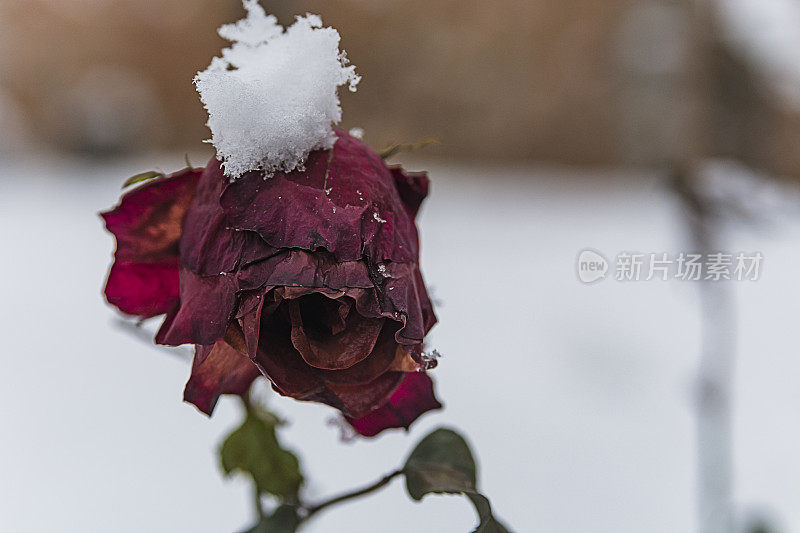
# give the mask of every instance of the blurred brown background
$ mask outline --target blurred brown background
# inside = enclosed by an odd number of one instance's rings
[[[712,7],[698,8],[710,4],[671,0],[566,0],[558,2],[515,0],[480,1],[472,0],[262,0],[262,5],[287,25],[295,14],[314,12],[341,32],[343,47],[364,78],[356,94],[343,94],[344,127],[363,126],[367,141],[376,147],[435,135],[442,142],[430,154],[471,160],[540,161],[574,165],[653,165],[689,157],[730,155],[777,174],[800,175],[800,122],[797,109],[785,101],[743,51],[732,44]],[[199,150],[207,134],[204,111],[190,81],[194,73],[204,67],[226,42],[216,36],[215,27],[244,15],[239,0],[0,0],[0,148],[35,146],[99,154],[158,148]]]

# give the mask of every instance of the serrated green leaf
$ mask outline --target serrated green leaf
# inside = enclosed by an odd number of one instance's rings
[[[249,409],[242,425],[228,436],[221,446],[220,453],[222,468],[228,476],[237,470],[250,475],[260,493],[268,493],[283,499],[296,500],[303,478],[299,468],[299,461],[295,455],[282,447],[277,438],[275,428],[280,422],[274,415],[261,413]]]
[[[133,176],[129,178],[123,183],[122,188],[123,189],[136,184],[156,178],[164,176],[164,174],[159,172],[153,171],[148,171]]]
[[[297,507],[290,505],[280,505],[273,513],[273,514],[263,518],[258,524],[244,533],[295,533],[301,521],[297,511]]]
[[[419,500],[427,493],[458,493],[476,490],[476,467],[472,454],[466,441],[458,433],[441,427],[425,437],[411,453],[403,468],[406,478],[406,484],[409,495],[415,500]]]
[[[409,495],[416,500],[421,500],[424,495],[431,493],[461,493],[468,497],[476,509],[480,523],[473,533],[510,533],[508,529],[493,516],[489,500],[476,490],[477,471],[474,459],[470,449],[464,438],[454,431],[444,428],[439,428],[423,438],[410,455],[403,469],[406,479],[406,485]]]

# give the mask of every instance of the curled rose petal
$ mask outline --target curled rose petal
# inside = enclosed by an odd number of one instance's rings
[[[289,311],[292,324],[291,336],[292,344],[310,366],[328,370],[339,370],[351,367],[369,356],[373,349],[383,326],[383,321],[376,318],[366,318],[356,312],[348,313],[342,324],[330,320],[327,315],[335,315],[330,307],[342,308],[333,300],[318,293],[291,300],[289,306]]]
[[[358,363],[348,368],[340,370],[319,370],[318,374],[326,384],[335,386],[339,385],[346,386],[364,385],[373,381],[379,376],[392,370],[397,356],[398,346],[394,340],[394,336],[397,326],[389,322],[384,321],[383,327],[373,349],[368,356]]]
[[[195,405],[199,410],[208,415],[212,414],[219,397],[223,394],[229,394],[242,395],[246,394],[253,381],[260,375],[259,369],[251,360],[224,341],[218,341],[214,345],[206,346],[197,345],[190,378],[187,383],[184,392],[184,400]]]
[[[394,428],[408,428],[419,416],[428,411],[441,408],[442,404],[436,399],[434,392],[434,385],[432,380],[425,372],[410,372],[384,405],[358,418],[344,417],[359,434],[370,437],[376,435],[385,429]]]
[[[192,199],[201,170],[188,168],[182,171],[150,181],[126,193],[115,208],[101,214],[107,228],[116,238],[117,244],[112,265],[104,292],[108,301],[127,314],[146,318],[166,313],[176,305],[178,296],[178,243],[181,235],[184,216]]]

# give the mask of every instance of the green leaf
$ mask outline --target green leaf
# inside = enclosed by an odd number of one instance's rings
[[[416,500],[421,500],[424,495],[431,493],[461,493],[468,497],[476,509],[480,522],[474,533],[510,533],[508,529],[494,517],[489,500],[477,491],[476,485],[477,471],[473,456],[467,443],[463,437],[454,431],[444,428],[439,428],[423,438],[410,455],[403,468],[406,478],[406,484],[409,495]]]
[[[303,481],[297,457],[286,449],[282,448],[277,438],[275,428],[281,422],[271,413],[257,411],[250,408],[242,425],[228,436],[221,446],[220,453],[222,467],[225,473],[229,475],[236,471],[243,472],[250,475],[260,493],[268,493],[283,499],[293,501],[297,500],[299,489]]]
[[[297,507],[290,505],[281,505],[271,515],[263,518],[255,527],[243,533],[295,533],[301,521],[297,511]]]
[[[465,494],[473,504],[478,514],[480,523],[473,533],[510,533],[508,529],[493,516],[489,500],[481,494],[476,492],[469,492]]]
[[[156,178],[164,176],[164,174],[159,172],[153,171],[149,171],[147,172],[141,173],[133,176],[129,178],[123,183],[122,188],[123,189],[136,184]]]
[[[419,500],[427,493],[458,493],[476,490],[476,466],[467,442],[457,433],[449,429],[439,428],[424,438],[411,453],[403,469],[406,476],[406,484],[409,495],[415,500]]]

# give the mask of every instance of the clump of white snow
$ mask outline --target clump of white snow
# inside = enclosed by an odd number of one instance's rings
[[[345,84],[354,92],[360,77],[339,48],[340,36],[334,28],[323,28],[320,17],[310,14],[297,18],[294,24],[285,29],[254,0],[242,0],[248,16],[235,23],[222,26],[219,30],[220,36],[232,42],[231,48],[222,49],[222,57],[215,57],[207,69],[197,74],[194,82],[209,116],[207,124],[212,134],[210,141],[216,149],[218,158],[222,160],[225,174],[233,179],[250,170],[285,171],[300,168],[311,150],[331,148],[336,140],[331,126],[341,120],[341,110],[337,89]]]

